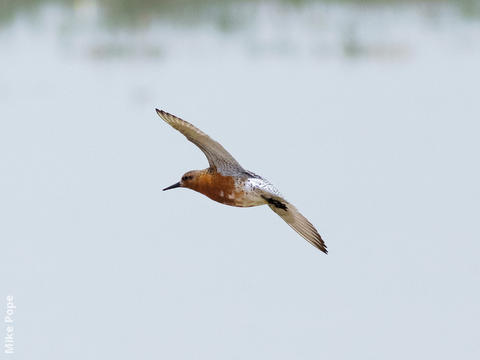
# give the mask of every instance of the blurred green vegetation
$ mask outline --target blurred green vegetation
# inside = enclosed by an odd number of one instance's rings
[[[262,2],[279,3],[285,6],[305,7],[314,3],[333,4],[345,4],[366,7],[412,5],[448,5],[457,11],[460,16],[467,18],[480,18],[480,0],[266,0],[170,0],[0,0],[0,26],[10,23],[16,16],[25,14],[33,16],[47,6],[54,5],[74,11],[79,8],[91,4],[96,4],[100,11],[100,19],[103,24],[109,27],[141,27],[147,25],[152,21],[160,19],[187,25],[191,25],[214,19],[216,25],[225,30],[236,27],[242,17],[248,17],[248,13],[237,14],[240,4],[253,4]]]

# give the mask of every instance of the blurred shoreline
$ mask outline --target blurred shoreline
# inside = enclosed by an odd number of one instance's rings
[[[58,0],[30,1],[2,1],[0,15],[0,35],[20,24],[20,28],[53,35],[56,43],[70,54],[84,55],[93,59],[132,58],[154,59],[183,56],[208,57],[210,53],[225,56],[242,54],[250,58],[285,57],[291,56],[318,59],[339,58],[356,59],[365,57],[388,61],[406,59],[425,49],[424,43],[433,46],[440,42],[442,47],[435,52],[450,51],[450,48],[477,48],[480,22],[478,2],[470,0],[454,1],[389,1],[385,0],[349,1],[207,1],[203,2],[187,1],[62,1]],[[422,32],[422,36],[411,36]]]
[[[52,6],[60,7],[69,12],[77,12],[94,11],[98,13],[100,23],[104,26],[115,29],[124,27],[139,28],[147,26],[156,21],[167,21],[184,25],[192,25],[210,22],[216,25],[219,30],[227,31],[248,22],[251,13],[241,11],[241,7],[246,7],[250,10],[266,5],[289,11],[299,11],[318,6],[329,7],[342,6],[356,8],[360,11],[388,8],[415,8],[427,18],[435,17],[447,9],[455,16],[463,19],[480,18],[480,2],[475,0],[326,0],[322,1],[304,0],[283,0],[257,1],[251,0],[237,1],[227,0],[223,1],[215,0],[198,1],[188,0],[149,0],[127,1],[93,0],[5,0],[0,3],[0,30],[15,20],[16,16],[26,16],[34,18],[47,7]]]

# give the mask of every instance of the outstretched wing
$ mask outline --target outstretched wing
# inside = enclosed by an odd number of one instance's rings
[[[230,175],[230,174],[244,171],[240,164],[226,151],[222,145],[212,139],[206,134],[188,122],[177,117],[162,110],[156,109],[157,114],[166,122],[181,133],[190,141],[200,148],[207,157],[210,167],[215,169],[223,175]]]
[[[323,240],[313,225],[291,204],[279,196],[273,196],[271,197],[263,196],[272,210],[276,213],[291,227],[304,238],[313,245],[326,254],[328,253],[327,248]]]

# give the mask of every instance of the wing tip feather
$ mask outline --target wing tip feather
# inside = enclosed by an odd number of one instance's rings
[[[328,255],[328,250],[326,245],[321,237],[315,245],[318,249],[327,255]]]
[[[157,114],[164,120],[168,122],[170,117],[174,117],[173,115],[163,110],[156,108],[155,109]]]

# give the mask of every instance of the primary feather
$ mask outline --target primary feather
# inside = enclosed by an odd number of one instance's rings
[[[240,172],[245,170],[241,166],[225,148],[219,143],[211,138],[206,134],[188,122],[162,110],[156,109],[158,115],[167,123],[180,132],[190,141],[196,145],[207,157],[210,167],[224,175],[228,175]]]

